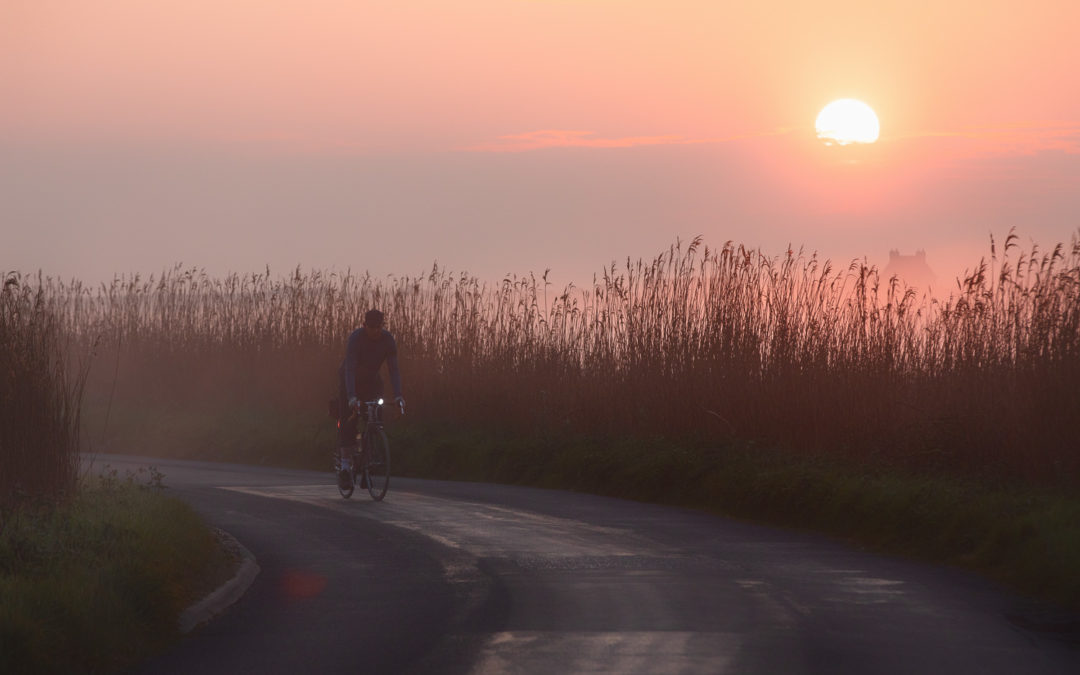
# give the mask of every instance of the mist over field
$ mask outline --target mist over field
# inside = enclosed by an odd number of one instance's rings
[[[34,148],[7,145],[0,155],[0,226],[4,230],[3,267],[98,284],[119,275],[158,274],[177,263],[203,268],[215,275],[271,270],[283,274],[293,269],[370,272],[376,276],[421,274],[434,263],[496,282],[506,275],[550,271],[555,283],[588,285],[604,266],[650,256],[676,240],[702,236],[716,247],[729,240],[778,256],[791,244],[844,264],[857,257],[884,268],[891,248],[909,255],[922,248],[939,279],[953,281],[982,256],[991,233],[1002,239],[1014,225],[1025,243],[1068,240],[1080,208],[1079,169],[1071,155],[960,161],[972,171],[932,169],[921,175],[900,174],[867,159],[855,166],[817,159],[789,136],[770,141],[737,141],[723,145],[600,149],[564,148],[502,154],[459,152],[358,156],[224,150],[209,147],[81,146]],[[1059,180],[1046,180],[1047,160],[1062,164]],[[791,155],[801,160],[780,172],[775,162]]]

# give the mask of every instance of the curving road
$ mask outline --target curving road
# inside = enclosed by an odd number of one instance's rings
[[[165,472],[168,488],[248,546],[263,570],[240,603],[140,670],[146,673],[518,672],[715,673],[1080,673],[1080,649],[1060,636],[1030,627],[1045,615],[980,580],[959,572],[866,553],[819,537],[745,524],[695,512],[564,492],[492,485],[395,479],[385,503],[374,503],[359,493],[347,501],[338,497],[331,474],[102,455],[95,461],[123,470],[151,464]]]

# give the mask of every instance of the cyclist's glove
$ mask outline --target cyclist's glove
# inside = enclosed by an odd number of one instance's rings
[[[354,409],[358,408],[359,401],[357,397],[354,396],[349,398],[348,404],[350,409]]]

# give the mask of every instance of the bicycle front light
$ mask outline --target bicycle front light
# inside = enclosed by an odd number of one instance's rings
[[[380,406],[384,404],[384,399],[381,398],[377,401]]]

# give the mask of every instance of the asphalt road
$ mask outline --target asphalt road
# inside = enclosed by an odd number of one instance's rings
[[[634,673],[1079,673],[1080,648],[1049,631],[1030,628],[1042,613],[1024,601],[960,571],[871,554],[819,537],[746,524],[695,512],[565,492],[481,484],[395,479],[385,502],[375,503],[358,491],[350,501],[338,496],[332,474],[102,455],[96,462],[124,470],[151,463],[163,471],[169,491],[188,501],[212,523],[230,532],[255,554],[263,571],[240,602],[139,671],[146,673],[380,673],[403,672],[520,673],[591,672]]]

